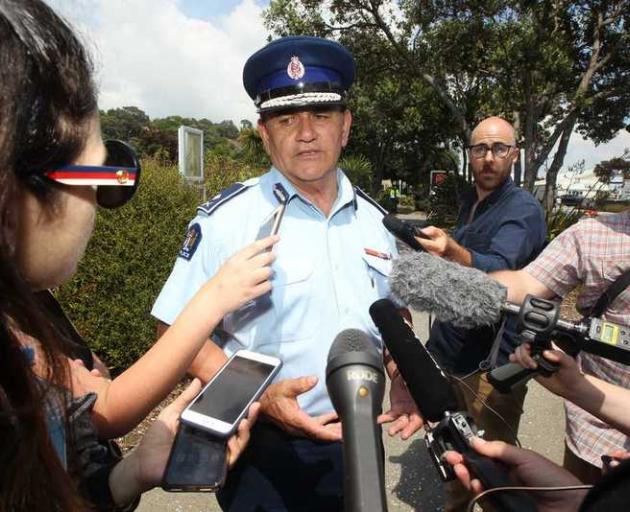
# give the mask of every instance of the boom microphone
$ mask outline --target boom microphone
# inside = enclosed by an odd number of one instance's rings
[[[437,319],[467,329],[499,323],[503,312],[518,316],[517,334],[529,334],[526,339],[533,342],[540,340],[554,338],[575,349],[582,350],[619,362],[630,365],[630,331],[622,326],[596,318],[589,318],[577,323],[561,319],[550,314],[558,307],[553,302],[528,296],[521,306],[506,301],[507,289],[477,269],[467,267],[424,253],[406,253],[394,261],[390,277],[391,292],[403,302],[418,310],[434,314]],[[505,391],[533,375],[532,371],[523,369],[517,364],[508,364],[501,370],[493,370],[490,381],[501,391]],[[553,371],[553,366],[546,365],[541,357],[539,362],[547,372]]]
[[[378,512],[387,511],[384,481],[384,464],[380,428],[376,423],[383,399],[385,383],[381,356],[367,334],[357,329],[347,329],[337,335],[330,348],[326,370],[326,384],[333,405],[341,420],[343,435],[344,485],[345,512]]]
[[[432,313],[441,321],[450,322],[456,326],[468,329],[497,323],[501,317],[502,310],[507,298],[507,289],[499,283],[491,279],[482,271],[460,265],[426,253],[404,253],[395,260],[390,275],[390,284],[392,292],[406,304],[417,310]]]

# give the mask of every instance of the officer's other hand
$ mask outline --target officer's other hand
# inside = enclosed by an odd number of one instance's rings
[[[545,350],[542,355],[548,361],[559,365],[558,370],[548,377],[540,375],[535,378],[538,382],[554,394],[567,398],[570,393],[576,391],[579,385],[585,378],[578,368],[575,360],[565,353],[559,350]],[[536,362],[531,356],[531,343],[523,343],[517,347],[514,353],[510,355],[510,361],[519,364],[525,368],[532,369],[536,369],[538,366]]]
[[[279,381],[270,385],[261,398],[261,411],[275,424],[290,434],[323,441],[337,441],[341,439],[341,426],[336,413],[332,412],[315,417],[308,415],[298,404],[297,397],[302,394],[314,388],[318,380],[315,376],[296,378]]]
[[[399,373],[390,383],[390,409],[377,418],[378,424],[391,423],[388,429],[388,435],[393,436],[400,434],[401,439],[406,440],[423,426],[424,422],[422,417],[413,399],[409,393],[408,388]]]
[[[532,451],[519,448],[500,441],[488,441],[478,438],[472,438],[472,447],[480,454],[498,460],[508,468],[509,476],[515,485],[549,487],[582,485],[580,481],[569,472],[542,456]],[[573,512],[577,510],[585,495],[586,491],[564,491],[531,493],[539,512]],[[472,476],[465,464],[463,456],[459,452],[449,451],[444,454],[445,460],[452,465],[459,481],[476,495],[484,490],[480,481]]]
[[[279,235],[273,235],[250,244],[236,253],[225,262],[214,277],[206,285],[214,290],[218,296],[221,309],[224,315],[236,310],[251,300],[269,292],[271,288],[270,279],[272,275],[271,264],[276,257],[270,249],[279,239]]]

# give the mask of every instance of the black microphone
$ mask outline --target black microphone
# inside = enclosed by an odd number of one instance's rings
[[[344,483],[344,499],[346,512],[378,512],[387,511],[384,480],[384,463],[380,428],[377,424],[377,417],[380,412],[384,393],[385,381],[382,358],[367,334],[357,329],[347,329],[337,335],[330,348],[326,370],[326,384],[333,405],[341,420],[343,435]]]
[[[425,440],[430,456],[443,480],[452,480],[455,476],[451,467],[443,461],[443,454],[448,450],[455,450],[461,453],[472,474],[480,480],[486,489],[511,485],[505,471],[494,461],[475,452],[470,445],[471,437],[480,435],[472,419],[467,413],[459,411],[457,401],[448,378],[400,315],[395,305],[387,299],[382,299],[373,303],[370,308],[370,314],[381,334],[383,342],[394,360],[411,396],[426,421],[440,422],[432,428],[425,425],[427,432]],[[525,493],[510,491],[489,496],[488,499],[498,510],[506,512],[535,512],[535,502]]]
[[[410,327],[405,323],[392,302],[386,299],[380,299],[372,304],[369,310],[372,319],[380,332],[384,343],[395,362],[406,384],[410,394],[425,419],[432,422],[437,422],[443,419],[445,412],[458,410],[458,404],[449,380],[437,363],[415,335]]]
[[[410,224],[397,218],[394,214],[386,214],[382,220],[383,224],[389,232],[408,245],[413,249],[417,251],[424,251],[422,245],[418,243],[415,237],[426,238],[430,238],[418,229]]]

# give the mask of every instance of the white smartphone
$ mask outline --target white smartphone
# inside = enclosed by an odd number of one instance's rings
[[[245,350],[239,350],[233,355],[182,413],[181,420],[186,423],[210,432],[216,435],[225,437],[233,434],[241,420],[246,414],[249,407],[263,392],[273,379],[281,367],[281,360],[276,357]]]
[[[270,215],[261,225],[256,239],[259,240],[266,237],[277,234],[281,223],[286,206],[285,202],[276,207]]]

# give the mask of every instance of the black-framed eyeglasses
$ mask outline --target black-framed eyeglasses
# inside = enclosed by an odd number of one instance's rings
[[[503,158],[507,157],[511,149],[517,147],[514,145],[510,145],[499,142],[495,142],[490,146],[484,143],[473,145],[466,146],[471,157],[476,159],[485,158],[488,151],[491,151],[495,158]]]
[[[96,186],[97,204],[102,207],[110,209],[121,207],[132,198],[140,183],[141,165],[135,151],[131,146],[121,140],[104,140],[107,155],[103,166],[67,165],[42,173],[45,177],[60,184],[72,186]]]

